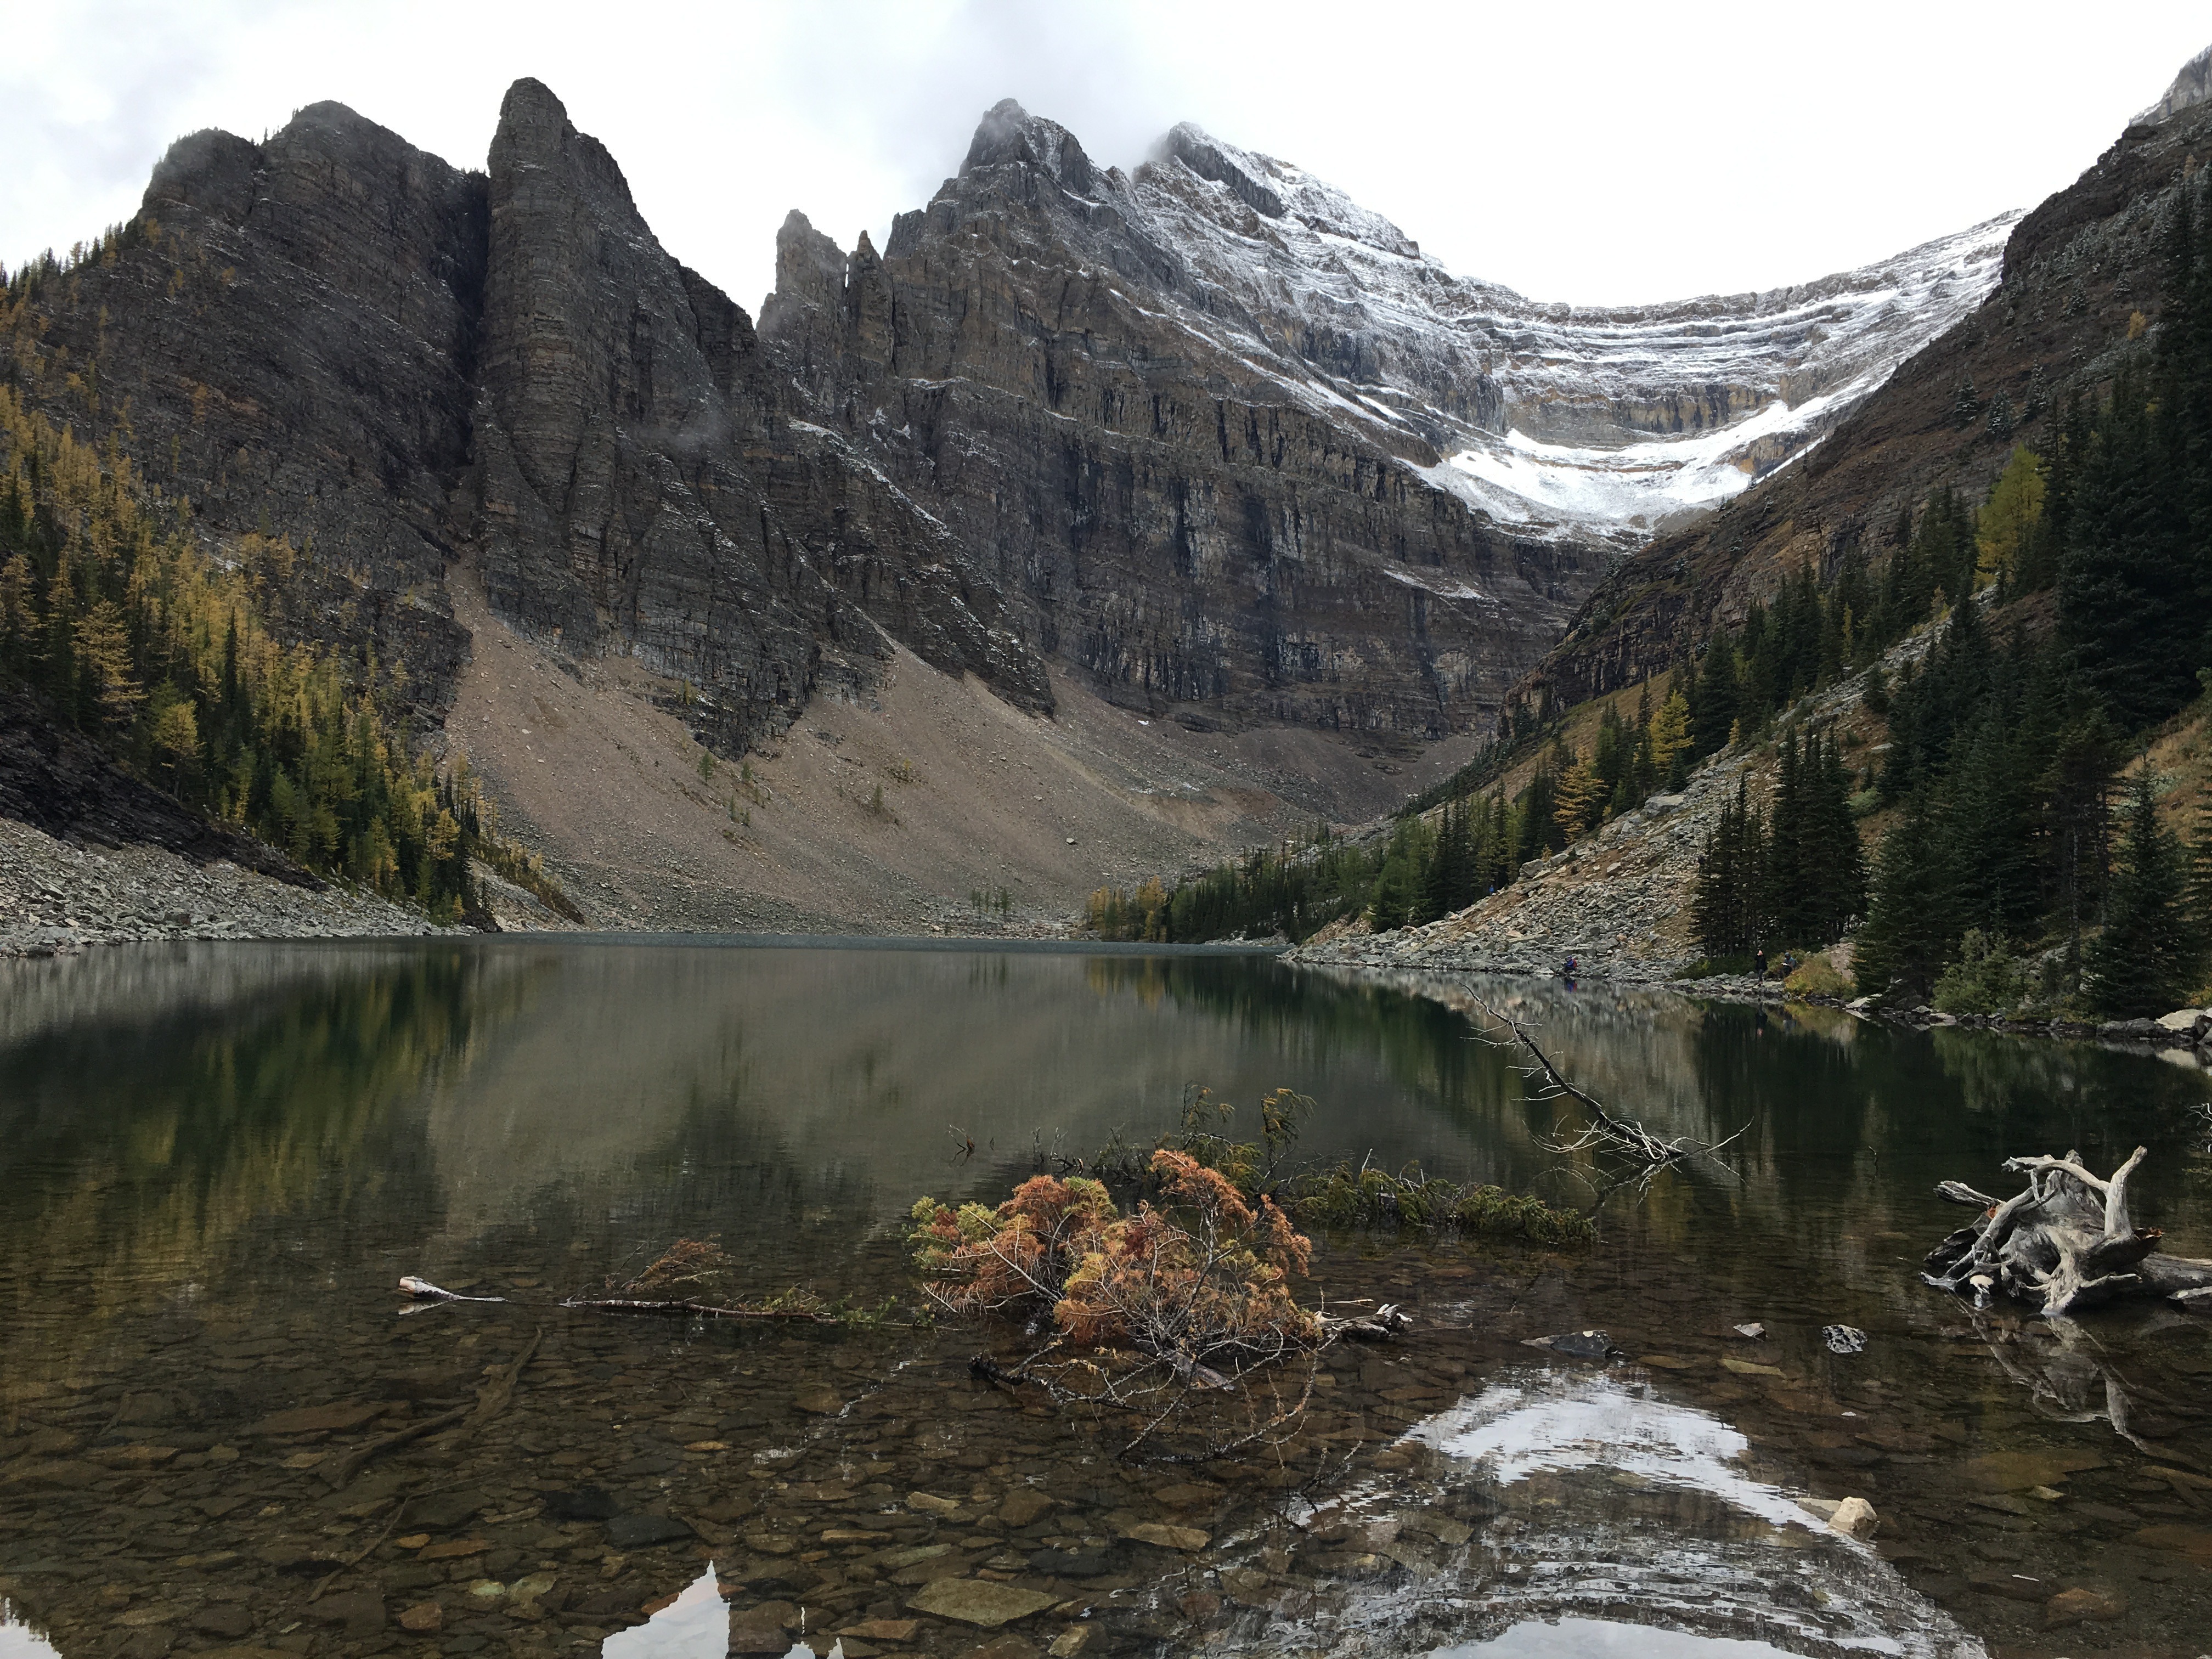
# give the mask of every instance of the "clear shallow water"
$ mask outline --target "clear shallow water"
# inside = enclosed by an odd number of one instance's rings
[[[969,1381],[975,1331],[693,1329],[561,1312],[546,1304],[641,1265],[677,1237],[716,1235],[745,1265],[749,1290],[913,1299],[897,1222],[915,1195],[994,1198],[1048,1155],[1169,1128],[1189,1083],[1242,1103],[1285,1083],[1321,1101],[1301,1154],[1402,1162],[1595,1204],[1604,1178],[1546,1150],[1554,1116],[1447,1004],[1253,958],[486,942],[382,946],[164,946],[0,967],[0,1650],[138,1656],[240,1645],[336,1656],[370,1651],[692,1654],[727,1621],[733,1650],[845,1650],[961,1654],[999,1635],[1085,1651],[1577,1652],[1726,1653],[2194,1654],[2212,1645],[2212,1322],[2153,1309],[2065,1328],[1968,1311],[1917,1285],[1918,1256],[1958,1218],[1929,1192],[1945,1176],[2000,1188],[2004,1155],[2077,1146],[2100,1168],[2148,1144],[2139,1208],[2181,1252],[2212,1255],[2212,1169],[2190,1115],[2204,1078],[2139,1056],[1522,982],[1486,988],[1536,1015],[1579,1079],[1668,1133],[1737,1139],[1726,1161],[1603,1198],[1601,1243],[1576,1255],[1334,1240],[1316,1261],[1328,1294],[1407,1302],[1421,1326],[1395,1349],[1334,1353],[1301,1442],[1267,1468],[1128,1468],[1076,1429]],[[327,1477],[349,1447],[446,1409],[536,1339],[511,1405],[463,1446],[420,1443],[334,1487]],[[1053,1601],[1000,1630],[915,1611],[932,1579],[1031,1589]],[[1854,1494],[1883,1515],[1873,1551],[1828,1535],[1796,1499]],[[394,1317],[401,1273],[514,1301]],[[1603,1327],[1626,1357],[1600,1366],[1542,1355],[1525,1338]],[[2114,1617],[2045,1627],[2057,1592],[2081,1589]],[[1830,1322],[1868,1330],[1866,1354],[1831,1356],[1817,1334]],[[1127,1536],[1164,1522],[1206,1538],[1190,1553]],[[434,1602],[439,1630],[404,1630],[399,1615]]]

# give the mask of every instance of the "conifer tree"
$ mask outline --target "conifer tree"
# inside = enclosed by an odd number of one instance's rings
[[[1812,847],[1808,840],[1804,757],[1798,733],[1787,732],[1778,745],[1776,785],[1771,802],[1767,849],[1761,876],[1763,915],[1771,919],[1777,944],[1818,944],[1815,920],[1811,913],[1817,896],[1810,889]]]
[[[2199,943],[2208,953],[2212,953],[2212,797],[2209,797],[2199,810],[2196,835],[2191,849],[2189,889],[2190,910],[2198,931]]]
[[[1686,781],[1686,762],[1691,746],[1691,706],[1680,690],[1672,690],[1653,715],[1647,739],[1652,769],[1667,792],[1678,793]]]
[[[1922,790],[1907,799],[1901,820],[1892,829],[1881,848],[1868,920],[1856,945],[1857,980],[1864,991],[1913,1001],[1924,1000],[1954,948],[1961,930],[1954,901],[1955,884],[1946,840],[1929,793]]]
[[[1971,372],[1961,381],[1954,392],[1953,418],[1954,426],[1962,430],[1973,423],[1978,416],[1982,407]]]
[[[1571,842],[1595,826],[1606,799],[1603,785],[1593,766],[1578,760],[1558,779],[1553,817],[1564,842]]]
[[[2115,1018],[2154,1017],[2173,1010],[2193,987],[2202,957],[2200,939],[2185,910],[2186,873],[2178,838],[2158,820],[2148,767],[2134,781],[2125,813],[2125,829],[2106,906],[2105,927],[2086,952],[2084,985],[2097,1011]]]
[[[1709,643],[1698,678],[1697,694],[1691,708],[1692,758],[1702,758],[1726,748],[1733,726],[1740,712],[1734,647],[1724,632],[1717,631]]]
[[[2017,570],[2040,522],[2046,495],[2046,483],[2040,459],[2023,446],[2015,447],[2008,465],[1993,487],[1977,519],[1976,542],[1978,574],[1987,580]]]
[[[1991,436],[2002,440],[2011,436],[2016,424],[2012,402],[2007,391],[2001,387],[1991,396],[1989,405],[1986,426]]]
[[[1820,839],[1824,890],[1827,906],[1824,939],[1839,939],[1849,926],[1866,915],[1869,900],[1867,868],[1863,843],[1851,808],[1851,775],[1843,761],[1839,741],[1832,732],[1829,735],[1820,768]]]
[[[2186,521],[2172,486],[2179,482],[2154,428],[2151,393],[2139,368],[2130,368],[2118,376],[2106,408],[2092,429],[2075,484],[2058,589],[2062,633],[2073,652],[2075,672],[2107,703],[2123,730],[2133,731],[2179,707],[2194,695],[2194,673],[2204,630],[2203,576],[2188,546]]]
[[[1763,939],[1766,842],[1757,811],[1749,805],[1747,787],[1741,779],[1735,801],[1723,805],[1721,815],[1701,854],[1692,903],[1692,928],[1701,947],[1711,958],[1747,954],[1759,947]]]

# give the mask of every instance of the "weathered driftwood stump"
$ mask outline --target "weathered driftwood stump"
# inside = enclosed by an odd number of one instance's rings
[[[1981,1220],[1949,1236],[1926,1257],[1925,1282],[1948,1291],[1971,1294],[1983,1305],[1997,1291],[2037,1304],[2045,1316],[2063,1316],[2100,1303],[2126,1297],[2160,1297],[2212,1313],[2212,1262],[2160,1254],[2160,1230],[2135,1227],[2129,1215],[2126,1188],[2130,1178],[2148,1153],[2139,1146],[2107,1181],[2091,1173],[2075,1151],[2059,1159],[2047,1156],[2009,1158],[2004,1168],[2028,1175],[2027,1188],[2008,1200],[1998,1200],[1957,1182],[1942,1182],[1936,1190],[1944,1199],[1984,1210]]]

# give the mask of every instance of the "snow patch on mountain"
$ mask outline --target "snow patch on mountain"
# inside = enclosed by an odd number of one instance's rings
[[[1906,359],[1977,307],[2000,280],[2003,246],[2020,215],[2008,214],[1869,266],[1778,290],[1646,306],[1595,307],[1540,304],[1501,285],[1459,276],[1428,257],[1395,225],[1292,164],[1233,146],[1187,123],[1174,129],[1133,179],[1105,186],[1127,223],[1181,265],[1179,323],[1311,409],[1360,423],[1442,489],[1517,530],[1632,547],[1680,516],[1715,507],[1814,446]]]

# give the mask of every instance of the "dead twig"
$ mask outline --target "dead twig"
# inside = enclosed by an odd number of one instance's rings
[[[477,1404],[457,1407],[405,1427],[345,1455],[327,1477],[334,1488],[343,1486],[369,1462],[386,1452],[447,1429],[452,1429],[446,1449],[456,1449],[506,1406],[523,1368],[534,1355],[542,1340],[542,1328],[538,1328],[522,1354],[508,1365],[497,1368],[479,1389]]]
[[[735,1307],[682,1300],[658,1300],[571,1297],[555,1305],[565,1310],[586,1310],[604,1312],[689,1316],[724,1319],[793,1322],[834,1325],[842,1322],[835,1316],[809,1310]]]
[[[312,1604],[339,1577],[367,1559],[393,1532],[401,1516],[413,1498],[410,1495],[398,1500],[383,1529],[370,1544],[351,1557],[342,1561],[340,1565],[326,1575],[318,1583],[307,1599]]]
[[[1655,1170],[1694,1155],[1716,1153],[1740,1137],[1743,1129],[1710,1146],[1686,1137],[1668,1139],[1652,1133],[1634,1120],[1615,1116],[1597,1098],[1572,1083],[1544,1052],[1522,1024],[1478,996],[1471,998],[1478,1007],[1510,1032],[1513,1039],[1532,1056],[1534,1065],[1521,1069],[1524,1077],[1544,1079],[1543,1086],[1530,1097],[1540,1102],[1570,1098],[1587,1110],[1595,1121],[1573,1136],[1547,1143],[1550,1151],[1567,1154],[1601,1148],[1641,1161]],[[1509,1046],[1484,1036],[1493,1047]]]

